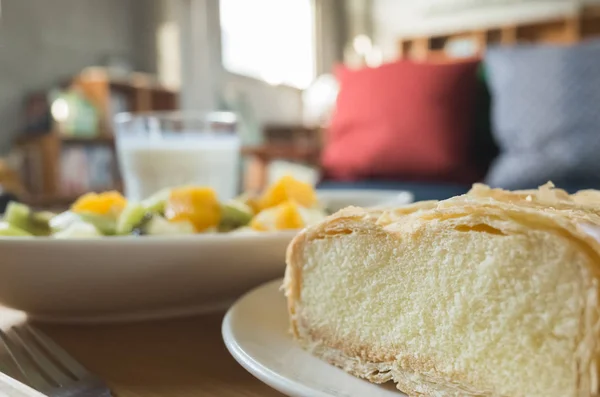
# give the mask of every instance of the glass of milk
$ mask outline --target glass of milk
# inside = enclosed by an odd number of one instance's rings
[[[237,195],[239,188],[240,141],[236,131],[236,115],[229,112],[194,113],[190,112],[151,112],[142,114],[120,113],[115,118],[115,130],[118,159],[125,187],[125,193],[128,199],[138,201],[166,188],[184,185],[208,186],[213,188],[221,200],[230,199]]]

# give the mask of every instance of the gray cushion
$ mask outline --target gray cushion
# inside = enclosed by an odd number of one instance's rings
[[[556,184],[580,183],[598,186],[600,182],[600,41],[591,41],[573,46],[544,46],[526,45],[491,48],[486,55],[485,64],[492,97],[492,114],[493,132],[501,152],[488,173],[486,182],[493,186],[515,189],[535,187],[551,179]]]

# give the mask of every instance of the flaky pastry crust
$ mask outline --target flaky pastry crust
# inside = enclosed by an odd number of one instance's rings
[[[359,347],[350,345],[328,346],[321,342],[321,338],[306,327],[300,315],[304,245],[311,241],[359,231],[363,233],[380,234],[401,233],[406,224],[405,220],[409,217],[412,224],[454,218],[479,226],[491,217],[508,228],[524,230],[534,227],[558,231],[581,246],[594,261],[590,268],[584,269],[588,286],[583,322],[585,329],[577,350],[578,374],[578,389],[573,394],[580,397],[591,397],[599,394],[598,371],[600,355],[600,308],[598,286],[600,275],[600,191],[588,190],[570,195],[549,183],[536,190],[517,191],[511,192],[476,184],[467,194],[442,201],[427,201],[387,210],[371,210],[352,207],[340,211],[320,223],[301,232],[290,244],[287,251],[287,264],[283,287],[287,300],[292,333],[302,347],[328,362],[342,368],[347,372],[375,383],[382,383],[392,380],[397,383],[397,387],[412,397],[423,396],[451,397],[466,396],[497,396],[492,390],[469,390],[459,375],[452,379],[432,374],[424,375],[424,363],[416,361],[399,365],[393,358],[393,352],[378,351],[378,359],[361,357]]]

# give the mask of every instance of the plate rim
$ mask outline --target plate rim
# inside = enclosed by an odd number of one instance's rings
[[[344,194],[352,193],[358,196],[365,196],[370,195],[379,194],[387,196],[398,195],[404,195],[414,201],[414,194],[410,190],[400,189],[372,189],[350,188],[324,188],[322,189],[316,189],[317,195],[322,194],[336,196]]]
[[[235,240],[261,240],[269,238],[291,238],[303,229],[294,229],[285,231],[273,231],[245,233],[204,233],[173,235],[168,236],[162,235],[138,236],[129,235],[125,236],[112,236],[69,238],[57,238],[49,236],[0,236],[0,245],[8,243],[26,244],[30,244],[34,242],[56,244],[74,244],[83,243],[100,244],[110,242],[115,242],[119,244],[131,243],[136,244],[144,244],[145,240],[154,243],[171,243],[194,242],[219,242]]]
[[[368,381],[352,375],[341,369],[324,361],[295,345],[298,354],[325,365],[329,368],[348,378],[349,383],[351,378],[353,382],[346,387],[339,388],[335,386],[322,388],[319,382],[310,382],[310,377],[302,376],[297,378],[292,374],[280,373],[275,369],[270,369],[268,360],[264,363],[256,359],[241,346],[236,338],[232,320],[239,306],[246,305],[246,300],[251,295],[267,292],[274,295],[278,294],[280,299],[285,299],[280,292],[282,283],[284,279],[280,277],[271,281],[265,282],[243,294],[227,312],[223,319],[221,329],[223,340],[227,349],[236,361],[253,376],[273,388],[292,397],[353,397],[369,395],[379,386]],[[392,397],[409,397],[397,388],[396,382],[387,384],[393,388],[375,394],[379,396]],[[276,333],[284,332],[290,338],[289,342],[294,343],[288,329],[284,331],[277,326]],[[357,386],[359,381],[365,388],[361,387],[361,392],[357,392],[353,386]],[[288,319],[283,306],[279,315]],[[347,383],[339,378],[335,385]],[[289,349],[289,345],[281,345],[280,348]],[[254,345],[253,341],[249,338],[248,345]],[[266,299],[272,299],[269,294]],[[285,306],[285,301],[280,303]],[[265,299],[265,293],[261,298]],[[278,338],[282,336],[278,334]]]
[[[27,316],[28,319],[33,321],[46,324],[67,325],[96,325],[131,324],[172,320],[190,318],[196,316],[201,316],[222,312],[228,309],[236,299],[234,297],[221,300],[191,305],[176,306],[171,308],[157,309],[147,309],[136,311],[126,311],[126,312],[90,315],[72,315],[58,316],[50,314],[40,314],[24,312],[14,309],[7,309],[23,313]]]
[[[310,387],[281,375],[277,373],[255,360],[244,351],[235,340],[231,326],[232,312],[246,297],[257,290],[270,287],[275,284],[281,284],[284,278],[279,278],[274,280],[264,283],[250,290],[243,295],[229,308],[222,321],[221,331],[224,343],[231,356],[245,369],[252,375],[269,386],[287,395],[302,397],[308,396],[315,397],[335,397],[335,396]]]

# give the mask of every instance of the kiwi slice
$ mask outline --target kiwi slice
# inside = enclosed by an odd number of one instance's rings
[[[68,227],[77,222],[82,222],[80,216],[70,211],[66,211],[54,216],[49,222],[50,227],[52,232],[55,233],[60,232],[67,229]]]
[[[230,202],[241,203],[245,205],[250,209],[252,213],[255,213],[256,208],[254,208],[253,204],[254,202],[255,204],[259,197],[255,194],[250,192],[245,192],[231,200]]]
[[[84,222],[76,222],[70,225],[65,229],[58,232],[53,235],[54,238],[61,239],[88,238],[101,237],[102,235],[95,226],[89,223]]]
[[[116,230],[117,235],[124,235],[129,234],[139,225],[143,222],[147,212],[146,208],[142,204],[134,203],[129,203],[121,213],[117,221]]]
[[[100,215],[93,213],[78,213],[80,219],[95,226],[97,230],[101,232],[104,235],[116,235],[117,221],[113,217],[109,216]]]
[[[29,222],[31,226],[30,230],[36,235],[41,236],[47,236],[51,234],[50,221],[56,215],[49,211],[36,211],[30,213]]]
[[[7,237],[30,237],[33,235],[26,231],[11,224],[5,221],[0,221],[0,236]]]
[[[170,189],[164,189],[143,200],[141,203],[146,212],[162,214],[164,213],[164,210],[171,191]]]
[[[221,217],[221,221],[218,228],[219,232],[226,232],[245,226],[250,223],[254,215],[252,209],[246,204],[239,201],[233,200],[222,205]]]
[[[53,233],[58,233],[66,230],[75,224],[83,222],[91,224],[100,232],[104,235],[114,235],[116,232],[116,221],[113,217],[100,215],[92,213],[75,213],[71,211],[66,211],[53,217],[49,222],[50,228]]]
[[[189,222],[184,221],[180,222],[171,222],[159,215],[153,215],[150,220],[145,223],[143,227],[143,234],[152,235],[172,235],[195,234],[196,232],[192,224]]]
[[[46,236],[50,234],[49,218],[52,218],[43,212],[35,212],[28,206],[24,204],[15,202],[10,202],[7,207],[4,216],[4,220],[11,225],[28,233],[39,236]]]
[[[36,212],[32,212],[30,216],[30,217],[31,222],[38,224],[44,225],[49,225],[51,220],[56,216],[56,214],[52,212],[48,211],[38,211]]]
[[[4,220],[14,227],[19,228],[23,230],[27,229],[29,223],[29,219],[31,212],[31,208],[27,205],[11,201],[7,206],[4,215]]]

